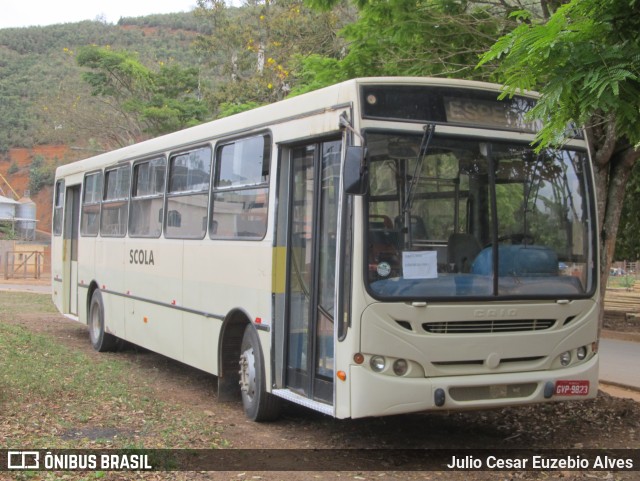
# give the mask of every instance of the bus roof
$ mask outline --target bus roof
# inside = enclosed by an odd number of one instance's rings
[[[403,85],[426,85],[459,87],[501,92],[503,88],[497,84],[476,81],[421,77],[370,77],[350,80],[234,115],[154,138],[61,166],[57,169],[56,176],[60,177],[104,167],[118,162],[151,156],[169,151],[173,151],[223,136],[239,135],[248,131],[257,130],[302,115],[347,105],[356,101],[360,85],[390,84]]]

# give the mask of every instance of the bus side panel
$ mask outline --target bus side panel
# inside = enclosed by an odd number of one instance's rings
[[[181,361],[183,360],[182,335],[183,312],[180,308],[185,306],[182,297],[182,254],[185,242],[181,240],[129,239],[126,242],[124,265],[125,269],[124,294],[127,298],[125,314],[126,319],[125,339],[143,347]]]
[[[125,321],[124,317],[125,307],[125,299],[122,295],[124,291],[124,243],[122,238],[99,238],[96,243],[95,260],[96,281],[103,294],[105,331],[121,338],[125,336]]]
[[[184,313],[183,318],[183,333],[184,347],[183,345],[184,357],[183,362],[197,368],[218,376],[217,341],[219,337],[222,323],[223,322],[217,319],[208,318],[198,314]]]
[[[214,374],[218,373],[217,354],[218,339],[223,319],[231,312],[238,309],[245,313],[249,321],[253,322],[259,318],[262,324],[269,324],[271,316],[271,246],[268,241],[256,242],[213,240],[205,240],[201,244],[191,245],[185,250],[184,259],[185,278],[183,289],[184,304],[202,314],[185,313],[184,336],[184,362]],[[265,356],[269,356],[270,348],[268,344],[262,346]]]
[[[219,281],[221,273],[216,261],[217,245],[212,244],[212,240],[206,239],[195,245],[191,245],[184,251],[183,266],[185,272],[182,293],[185,305],[200,312],[196,313],[185,313],[183,328],[183,338],[184,362],[207,372],[218,375],[218,359],[217,352],[218,340],[222,324],[222,317],[227,313],[226,306],[219,297],[219,289],[216,289],[215,282]]]
[[[70,289],[77,289],[77,297],[78,319],[82,322],[86,324],[88,320],[89,287],[92,281],[96,279],[95,263],[96,241],[96,237],[86,237],[80,236],[78,246],[78,270],[77,280],[71,280],[77,285],[72,285]]]
[[[183,356],[182,339],[183,313],[179,310],[135,299],[127,302],[128,316],[126,329],[127,333],[127,340],[145,348],[182,362]]]

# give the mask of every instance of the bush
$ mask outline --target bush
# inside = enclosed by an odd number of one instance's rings
[[[40,191],[41,188],[47,185],[53,185],[54,179],[55,177],[54,166],[46,163],[44,157],[40,155],[35,155],[30,166],[29,175],[29,188],[32,195]]]

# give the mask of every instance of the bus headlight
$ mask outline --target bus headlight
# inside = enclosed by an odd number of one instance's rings
[[[404,359],[397,359],[393,364],[393,372],[398,376],[402,376],[406,374],[409,366],[407,361]]]
[[[382,372],[384,369],[386,365],[386,361],[384,357],[376,355],[377,356],[373,356],[370,360],[370,366],[373,371],[378,372]]]
[[[583,360],[586,358],[587,354],[587,347],[585,346],[581,346],[583,347],[578,348],[576,354],[577,359],[579,360]]]
[[[353,360],[356,365],[363,364],[369,368],[373,372],[392,377],[401,378],[421,378],[425,377],[425,372],[422,366],[417,362],[409,359],[399,358],[378,354],[372,354],[356,353]]]
[[[571,352],[569,351],[564,351],[560,356],[560,362],[562,366],[567,366],[570,364],[571,360]]]

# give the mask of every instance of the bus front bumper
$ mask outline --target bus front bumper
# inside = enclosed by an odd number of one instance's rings
[[[456,410],[489,408],[554,401],[575,400],[583,400],[596,397],[598,390],[598,367],[599,359],[597,353],[589,360],[576,366],[557,370],[475,375],[426,378],[405,378],[375,373],[363,366],[352,365],[350,369],[351,387],[351,417],[380,416],[434,410]]]

